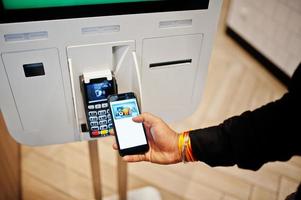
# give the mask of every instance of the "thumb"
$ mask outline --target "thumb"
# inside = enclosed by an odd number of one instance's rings
[[[134,123],[135,122],[142,123],[146,123],[151,126],[153,125],[160,120],[159,118],[149,113],[142,113],[142,114],[138,116],[133,118]]]

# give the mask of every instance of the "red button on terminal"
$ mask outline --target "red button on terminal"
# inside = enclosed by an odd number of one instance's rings
[[[93,131],[91,132],[93,136],[98,136],[100,134],[99,131],[95,130],[97,131]]]

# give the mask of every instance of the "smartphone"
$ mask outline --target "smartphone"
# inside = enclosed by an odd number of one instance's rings
[[[130,92],[131,93],[127,93],[115,95],[110,95],[108,98],[109,105],[112,115],[113,122],[113,126],[115,131],[115,135],[119,151],[119,153],[121,156],[137,154],[143,154],[149,150],[149,146],[144,127],[143,123],[137,123],[132,120],[133,117],[138,116],[140,112],[138,104],[137,99],[134,93]]]
[[[108,136],[113,127],[112,121],[111,114],[107,100],[108,95],[117,93],[117,85],[113,76],[110,80],[106,77],[97,77],[99,78],[90,79],[88,83],[85,83],[84,79],[81,80],[82,84],[82,88],[84,95],[84,104],[87,122],[88,130],[91,138]]]

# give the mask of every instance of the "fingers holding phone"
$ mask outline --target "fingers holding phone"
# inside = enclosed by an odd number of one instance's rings
[[[144,127],[143,123],[135,123],[131,118],[138,116],[140,112],[137,100],[134,93],[123,93],[125,94],[112,95],[108,97],[109,106],[112,114],[113,123],[115,136],[120,156],[139,154],[144,154],[149,150],[149,146]]]
[[[163,121],[159,118],[149,113],[144,113],[132,119],[135,123],[143,123],[145,128],[149,145],[149,151],[143,154],[132,155],[126,156],[123,159],[128,162],[148,161],[159,164],[171,164],[180,162],[181,158],[178,149],[178,134],[174,131]],[[113,148],[116,149],[118,148],[117,144],[113,144]]]
[[[181,161],[181,157],[178,150],[178,134],[174,131],[161,119],[149,113],[144,113],[138,117],[133,119],[134,121],[139,122],[143,122],[146,130],[149,142],[150,148],[149,154],[145,155],[148,157],[146,159],[154,163],[161,164],[170,164],[177,163]],[[136,159],[127,158],[131,161]]]

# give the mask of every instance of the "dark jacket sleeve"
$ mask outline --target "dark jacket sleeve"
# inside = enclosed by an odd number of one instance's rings
[[[211,166],[229,166],[237,164],[241,168],[257,170],[265,163],[271,161],[284,161],[289,159],[294,155],[301,155],[301,99],[300,95],[301,91],[301,65],[299,65],[292,78],[289,90],[281,99],[263,106],[253,111],[249,111],[245,112],[239,116],[232,117],[226,120],[220,125],[202,129],[195,130],[190,132],[191,142],[193,153],[198,160],[206,163]]]

